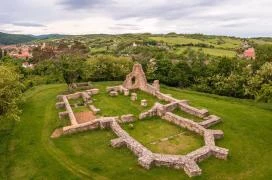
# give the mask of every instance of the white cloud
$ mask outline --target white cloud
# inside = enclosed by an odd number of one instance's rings
[[[124,0],[49,0],[45,1],[31,0],[10,0],[1,2],[0,11],[0,31],[30,34],[60,33],[67,34],[113,33],[136,33],[140,32],[163,33],[171,32],[186,33],[196,33],[217,34],[243,36],[272,36],[272,12],[269,8],[272,7],[272,1],[268,0],[250,1],[252,0],[242,0],[238,1],[232,0],[186,0],[182,1],[174,0],[169,1],[165,0],[134,0],[130,1]]]

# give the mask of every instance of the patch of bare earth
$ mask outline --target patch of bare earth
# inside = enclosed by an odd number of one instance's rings
[[[93,112],[89,111],[85,112],[80,112],[74,113],[75,116],[77,121],[79,124],[94,120],[96,118]]]

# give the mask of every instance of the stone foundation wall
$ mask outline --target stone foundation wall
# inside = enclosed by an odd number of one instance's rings
[[[100,111],[101,110],[97,108],[93,105],[88,105],[89,109],[95,114],[99,113]]]
[[[156,104],[149,110],[140,114],[139,117],[139,119],[143,119],[149,117],[156,116],[157,114],[158,103],[154,103]]]
[[[75,93],[66,95],[66,96],[68,100],[71,99],[77,99],[82,97],[82,93],[81,92],[77,92]]]
[[[99,89],[94,88],[92,89],[86,90],[86,92],[90,95],[94,95],[99,93]]]
[[[177,101],[173,102],[172,102],[168,104],[164,105],[165,111],[167,112],[171,112],[177,108],[179,107],[179,105]]]
[[[78,124],[75,117],[71,107],[66,96],[63,96],[63,101],[65,104],[66,112],[67,110],[70,121],[72,125],[77,125]]]
[[[120,123],[125,123],[132,122],[136,120],[133,114],[129,114],[125,115],[122,115],[118,121]]]
[[[207,128],[220,122],[221,122],[221,119],[218,117],[214,115],[211,115],[207,117],[203,119],[205,119],[206,120],[201,122],[198,124],[204,127]]]
[[[175,124],[184,128],[189,129],[189,130],[201,135],[202,136],[204,135],[205,129],[206,128],[204,128],[197,123],[193,121],[187,119],[174,114],[170,112],[168,112],[161,118],[164,119]]]
[[[129,95],[126,93],[129,93],[129,90],[121,85],[117,85],[119,86],[111,86],[106,88],[107,93],[108,92],[115,91],[120,93],[124,93],[124,95]]]
[[[164,94],[158,91],[156,91],[155,95],[158,99],[163,100],[167,102],[177,102],[181,100],[176,99],[169,95]]]
[[[56,105],[57,110],[58,109],[63,108],[65,108],[65,103],[63,102],[57,102]]]
[[[179,105],[180,109],[188,113],[196,116],[202,118],[208,116],[209,112],[208,114],[208,110],[204,109],[202,109],[200,110],[187,104],[188,103],[180,102]]]
[[[86,130],[91,130],[99,128],[99,121],[91,121],[89,122],[88,122],[80,124],[74,125],[63,127],[63,135],[71,134],[79,132],[88,131]]]

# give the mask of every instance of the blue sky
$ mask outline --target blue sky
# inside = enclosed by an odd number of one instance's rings
[[[72,0],[10,0],[1,2],[0,11],[0,31],[8,33],[29,34],[47,34],[51,33],[70,34],[114,33],[112,34],[125,33],[139,33],[143,32],[160,33],[176,32],[179,33],[195,33],[214,34],[236,36],[246,37],[261,36],[272,36],[272,0],[173,0]]]

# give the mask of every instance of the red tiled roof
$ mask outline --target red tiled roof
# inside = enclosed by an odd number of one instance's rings
[[[245,50],[243,54],[244,54],[244,57],[249,58],[255,58],[255,52],[254,48],[247,48],[249,49]]]

